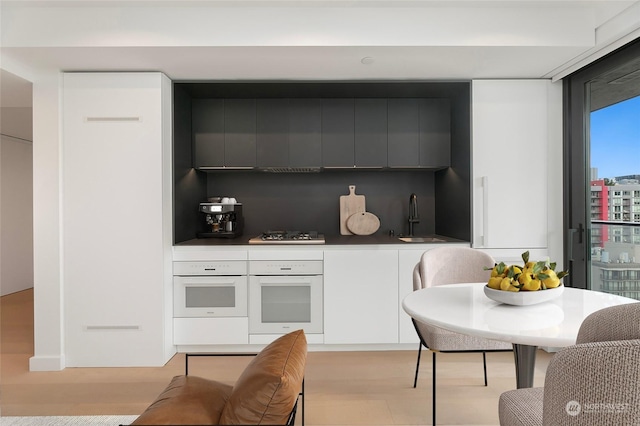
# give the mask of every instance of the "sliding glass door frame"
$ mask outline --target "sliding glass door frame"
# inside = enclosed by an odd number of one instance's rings
[[[590,82],[597,77],[634,59],[640,57],[640,38],[636,40],[566,77],[563,82],[563,109],[564,133],[563,162],[564,198],[563,215],[565,233],[564,238],[564,266],[570,273],[564,280],[565,285],[578,288],[587,288],[591,280],[590,266],[591,254],[590,247],[591,235],[590,210],[590,139]]]

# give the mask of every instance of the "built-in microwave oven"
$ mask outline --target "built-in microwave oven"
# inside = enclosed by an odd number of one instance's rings
[[[245,261],[214,261],[210,262],[174,262],[174,317],[246,317],[248,309],[248,292],[247,269]]]

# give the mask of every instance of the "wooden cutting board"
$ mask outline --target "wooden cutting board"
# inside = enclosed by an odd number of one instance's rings
[[[353,234],[348,228],[346,223],[349,217],[356,213],[361,213],[366,211],[366,203],[364,195],[356,195],[355,193],[356,185],[349,185],[349,195],[344,195],[340,196],[340,231],[341,235],[351,235]]]
[[[380,222],[379,218],[375,215],[371,213],[367,212],[363,212],[359,213],[356,213],[350,216],[347,221],[347,227],[353,234],[358,235],[370,235],[374,233],[378,230],[380,226]]]

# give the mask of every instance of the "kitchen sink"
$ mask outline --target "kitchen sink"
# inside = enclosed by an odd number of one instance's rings
[[[400,240],[404,242],[415,243],[428,243],[445,242],[446,240],[434,237],[399,237],[399,241]]]

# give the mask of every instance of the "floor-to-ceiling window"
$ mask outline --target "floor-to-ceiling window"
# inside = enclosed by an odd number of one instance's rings
[[[565,82],[565,227],[567,231],[565,241],[566,252],[565,265],[569,265],[570,275],[565,281],[571,286],[609,292],[640,299],[640,40],[630,44],[568,77]]]

